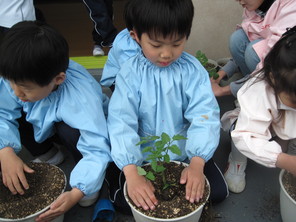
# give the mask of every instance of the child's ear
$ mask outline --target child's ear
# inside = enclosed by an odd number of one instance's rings
[[[60,72],[55,78],[54,80],[56,85],[59,85],[63,83],[66,78],[66,74],[64,72]]]
[[[131,30],[130,32],[130,36],[136,41],[137,41],[138,44],[139,42],[139,40],[137,34],[135,30]]]

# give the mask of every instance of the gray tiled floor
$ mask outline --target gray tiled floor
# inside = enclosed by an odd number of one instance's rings
[[[215,217],[212,221],[219,222],[282,222],[279,207],[279,183],[278,181],[279,169],[272,169],[261,166],[250,160],[246,171],[247,175],[247,183],[246,190],[240,194],[234,194],[230,193],[229,197],[223,202],[212,207],[212,212]],[[91,222],[92,220],[93,207],[83,208],[77,205],[65,214],[64,222]],[[221,132],[221,137],[220,144],[216,152],[214,157],[218,165],[223,170],[226,166],[228,154],[230,150],[230,143],[228,134],[222,131]],[[222,113],[233,108],[233,97],[218,98]],[[66,152],[67,156],[66,161],[62,164],[60,166],[68,176],[74,164],[70,155]],[[134,222],[133,218],[119,214],[118,213],[113,221],[120,222]],[[90,70],[92,74],[98,78],[101,71],[95,70]],[[23,151],[21,155],[26,158],[30,158],[29,154]]]

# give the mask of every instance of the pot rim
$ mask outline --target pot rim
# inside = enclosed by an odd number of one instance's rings
[[[170,222],[175,221],[179,221],[183,219],[187,218],[192,215],[194,214],[202,208],[203,208],[206,203],[205,201],[203,204],[202,204],[196,209],[190,213],[186,215],[180,217],[172,218],[168,219],[162,218],[151,217],[144,214],[138,210],[130,203],[126,189],[127,185],[125,180],[124,187],[124,195],[125,199],[130,207],[134,210],[141,215],[146,218],[151,219],[155,221]],[[190,165],[189,164],[184,162],[172,160],[171,162],[176,162],[174,163],[182,164],[186,166]],[[208,179],[205,177],[206,182],[210,189],[210,185]],[[209,192],[207,197],[206,199],[207,201],[210,195],[210,192]],[[151,163],[147,163],[143,165],[147,165]]]
[[[38,211],[35,213],[22,218],[13,219],[7,218],[1,218],[0,216],[0,221],[11,222],[13,221],[14,222],[26,220],[32,218],[33,218],[46,211],[50,208],[50,205],[47,206],[39,211]],[[63,189],[61,193],[61,194],[65,191],[67,184],[67,178],[63,170],[57,166],[50,164],[52,166],[56,168],[62,172],[64,176],[65,180],[64,188]]]
[[[280,171],[279,177],[279,181],[281,189],[288,198],[289,200],[293,202],[293,204],[295,204],[296,206],[296,201],[289,195],[284,186],[282,182],[282,178],[284,174],[286,171],[287,170],[283,169]]]

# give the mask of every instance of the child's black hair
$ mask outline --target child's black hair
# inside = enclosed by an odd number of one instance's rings
[[[268,83],[274,90],[276,94],[283,92],[287,93],[287,94],[296,96],[296,25],[294,28],[290,29],[285,33],[284,33],[282,37],[273,47],[264,59],[264,63],[263,67],[261,71],[263,74],[263,79],[268,82]]]
[[[65,72],[69,63],[69,48],[67,43],[63,36],[54,29],[48,25],[37,21],[23,21],[11,27],[4,37],[0,46],[0,75],[9,80],[16,82],[31,81],[41,86],[45,86],[49,84],[55,76],[56,76],[61,72]]]
[[[150,36],[155,36],[160,34],[164,37],[175,35],[182,37],[183,36],[189,37],[191,29],[194,12],[194,8],[193,4],[191,0],[131,0],[126,4],[124,13],[126,25],[129,30],[135,30],[140,40],[143,33],[146,33]]]

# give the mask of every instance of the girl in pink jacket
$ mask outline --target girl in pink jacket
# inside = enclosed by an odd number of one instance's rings
[[[251,75],[251,77],[238,92],[238,100],[241,107],[224,114],[221,120],[223,129],[230,128],[231,130],[232,148],[229,157],[229,165],[225,175],[225,179],[228,185],[229,190],[235,193],[241,193],[245,188],[246,183],[245,176],[245,171],[248,157],[258,163],[267,167],[276,167],[287,170],[296,176],[296,167],[295,144],[296,132],[295,128],[296,124],[296,26],[284,34],[282,38],[275,44],[264,60],[263,68],[259,71]]]
[[[212,80],[212,87],[215,95],[218,96],[231,95],[237,96],[237,92],[251,73],[257,68],[257,69],[262,67],[262,62],[266,55],[274,44],[279,40],[281,36],[285,31],[287,27],[293,27],[296,23],[295,17],[296,17],[296,0],[237,0],[242,6],[244,8],[242,24],[238,28],[230,37],[229,47],[232,58],[219,72],[219,78],[216,80]],[[245,77],[241,79],[231,83],[228,86],[220,87],[219,83],[222,78],[227,76],[229,78],[239,70]]]

